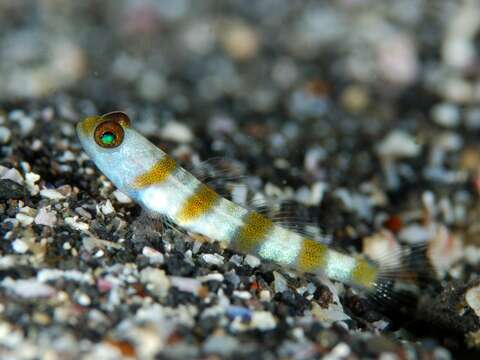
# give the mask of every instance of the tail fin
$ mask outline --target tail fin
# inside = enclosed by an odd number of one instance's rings
[[[437,283],[437,279],[433,270],[429,262],[427,254],[428,243],[407,247],[401,247],[388,254],[377,259],[378,268],[378,272],[375,279],[367,292],[369,299],[380,305],[390,307],[397,307],[401,305],[414,306],[420,294],[420,290],[428,285]]]

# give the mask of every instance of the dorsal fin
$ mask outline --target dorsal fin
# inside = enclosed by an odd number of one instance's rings
[[[243,189],[242,192],[246,191],[245,177],[243,174],[243,169],[240,163],[234,160],[223,157],[216,157],[203,161],[193,157],[192,164],[186,168],[190,172],[199,180],[212,188],[222,196],[236,201],[232,198],[237,189]]]
[[[285,228],[304,236],[318,241],[322,243],[330,243],[330,238],[323,233],[319,224],[308,216],[308,209],[302,205],[292,200],[287,200],[281,201],[274,199],[262,197],[255,197],[249,202],[248,207],[270,218],[275,223]]]

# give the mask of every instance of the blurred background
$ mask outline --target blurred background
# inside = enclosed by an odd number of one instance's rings
[[[480,271],[480,0],[328,0],[304,1],[282,0],[105,0],[101,1],[31,0],[0,0],[0,181],[0,195],[9,200],[7,206],[0,202],[0,215],[6,219],[0,229],[12,239],[1,243],[3,254],[19,255],[11,263],[13,278],[30,278],[39,268],[80,269],[86,273],[110,273],[105,264],[141,270],[149,262],[142,244],[124,234],[136,220],[139,209],[118,193],[80,149],[73,126],[85,116],[117,110],[126,111],[139,131],[187,166],[214,157],[226,157],[241,168],[242,178],[260,197],[294,201],[300,205],[291,212],[312,220],[342,248],[361,251],[374,259],[374,251],[399,255],[398,245],[428,244],[429,260],[444,283],[445,297],[431,291],[419,311],[431,332],[438,330],[442,337],[459,336],[480,348],[480,289],[477,275]],[[48,307],[58,332],[30,331],[33,321],[24,320],[29,311],[37,313],[37,299],[28,304],[6,296],[0,312],[13,324],[0,334],[0,340],[15,345],[14,329],[22,325],[36,342],[36,334],[44,337],[38,348],[43,351],[53,342],[73,335],[98,342],[103,329],[110,329],[116,338],[130,340],[139,352],[182,351],[178,338],[197,347],[219,329],[228,328],[228,323],[192,315],[189,331],[169,337],[169,332],[188,312],[179,306],[179,316],[170,324],[158,316],[158,304],[198,303],[174,291],[158,290],[148,314],[155,326],[143,332],[126,331],[122,320],[135,321],[136,303],[126,310],[135,292],[128,277],[122,295],[107,298],[101,285],[64,286],[72,301]],[[183,259],[190,242],[165,240],[166,247],[152,238],[144,243],[164,253],[166,274],[196,278],[213,270],[199,254],[222,254],[226,265],[218,270],[227,274],[233,266],[242,278],[226,290],[232,304],[254,304],[267,318],[267,328],[277,318],[280,325],[271,333],[251,332],[236,346],[237,336],[218,339],[217,347],[243,350],[257,359],[266,342],[286,349],[284,354],[305,352],[302,328],[312,344],[320,343],[311,353],[324,352],[332,347],[321,340],[323,329],[304,326],[313,296],[319,319],[344,320],[342,310],[324,313],[324,292],[306,278],[293,285],[252,264],[246,271],[233,254],[203,245],[198,255]],[[391,322],[364,311],[365,320],[351,327],[353,336],[366,340],[365,333],[372,333],[373,345],[354,347],[353,337],[344,340],[345,329],[340,327],[333,343],[348,344],[361,354],[367,347],[382,353],[384,346],[377,334],[394,329]],[[125,249],[89,246],[81,235],[82,226],[113,242],[127,237]],[[399,342],[398,359],[413,351],[412,343],[433,351],[431,343],[420,344],[414,336],[410,342]],[[216,302],[200,298],[198,314],[212,310]],[[45,253],[45,261],[32,260],[26,244]],[[258,299],[259,286],[269,289],[271,283],[273,301]],[[100,318],[91,310],[100,302],[108,316]],[[230,289],[251,290],[245,302]],[[38,265],[31,267],[19,266],[16,259]],[[348,307],[363,313],[356,300]],[[332,353],[334,358],[349,356],[349,352]],[[13,233],[13,217],[21,223]],[[29,194],[24,209],[18,204]],[[312,290],[307,300],[299,296]],[[229,303],[221,292],[221,303]],[[86,348],[83,339],[77,349]],[[326,340],[331,328],[325,327]]]
[[[436,185],[447,191],[446,185],[466,180],[456,169],[466,170],[475,180],[480,172],[476,134],[480,127],[480,77],[479,56],[480,2],[475,0],[453,1],[406,0],[391,2],[368,0],[311,1],[265,0],[246,3],[240,0],[218,1],[169,0],[73,1],[56,0],[30,1],[0,1],[0,106],[7,110],[26,107],[52,106],[32,117],[47,119],[58,116],[76,123],[82,116],[124,109],[135,119],[137,128],[148,136],[180,144],[190,143],[203,157],[220,156],[242,159],[258,168],[259,174],[288,181],[294,186],[319,181],[356,189],[361,181],[377,179],[381,170],[381,186],[389,190],[410,189],[416,202],[422,191]],[[408,160],[408,166],[393,166],[399,158]],[[26,116],[14,113],[13,119]],[[73,128],[63,133],[72,136]]]
[[[243,112],[267,113],[283,109],[295,117],[316,116],[328,110],[330,100],[336,100],[350,112],[362,112],[383,97],[398,102],[397,112],[420,111],[433,102],[451,101],[465,105],[467,111],[475,110],[470,106],[480,99],[478,76],[478,30],[480,23],[479,2],[474,0],[452,1],[405,0],[392,2],[368,0],[310,1],[266,0],[247,3],[240,0],[221,1],[161,0],[82,1],[78,2],[57,0],[31,1],[4,0],[0,2],[0,102],[45,97],[62,91],[92,99],[98,103],[109,102],[120,104],[135,100],[165,106],[178,113],[189,113],[205,108],[232,107]],[[480,118],[477,109],[475,119]]]

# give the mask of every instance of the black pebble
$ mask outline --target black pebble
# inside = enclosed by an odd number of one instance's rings
[[[25,190],[23,186],[9,179],[4,179],[0,180],[0,200],[4,200],[13,199],[17,200],[19,199],[23,199],[25,195]]]

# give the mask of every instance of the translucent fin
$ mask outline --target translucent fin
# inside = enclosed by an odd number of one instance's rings
[[[308,214],[308,209],[297,203],[289,200],[285,201],[266,200],[265,198],[257,198],[259,197],[253,199],[249,202],[248,207],[268,217],[275,223],[291,231],[308,238],[316,240],[322,243],[330,243],[332,239],[324,235],[318,223],[310,218]]]
[[[366,292],[370,300],[383,307],[393,308],[408,307],[408,308],[415,307],[416,302],[424,289],[428,286],[433,286],[439,282],[427,257],[428,243],[412,246],[410,247],[403,246],[392,252],[376,259],[379,264],[379,271],[372,288]]]
[[[138,217],[132,224],[131,229],[131,239],[135,242],[143,242],[147,241],[149,242],[156,241],[164,235],[166,231],[171,230],[188,236],[187,232],[178,226],[170,219],[165,216],[156,214],[152,214],[144,210],[141,213]]]
[[[199,180],[205,184],[211,187],[222,196],[228,198],[240,203],[242,205],[241,201],[237,201],[233,198],[235,193],[244,193],[247,191],[247,187],[245,183],[246,176],[243,175],[243,169],[241,164],[231,159],[220,157],[215,157],[204,161],[193,159],[192,164],[187,170]]]

